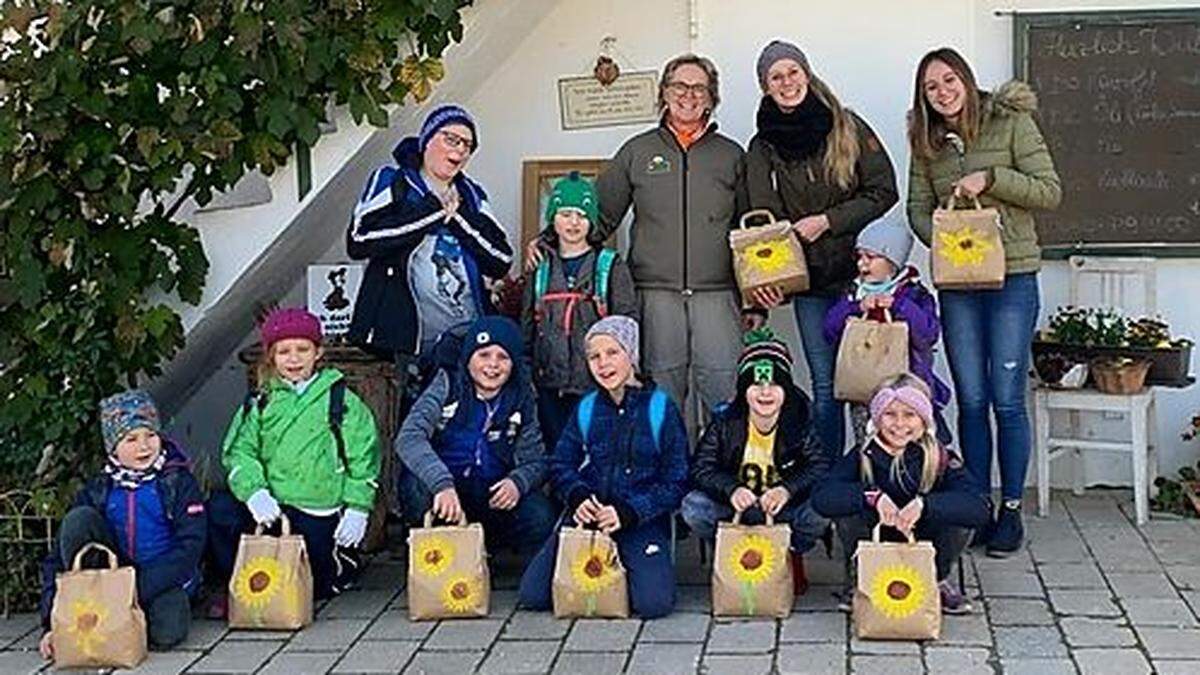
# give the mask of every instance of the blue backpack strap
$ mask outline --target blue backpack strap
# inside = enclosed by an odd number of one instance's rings
[[[648,413],[652,436],[657,450],[661,448],[661,434],[669,399],[664,390],[657,388],[651,393]]]
[[[597,254],[595,260],[595,267],[593,275],[593,295],[597,300],[600,317],[608,315],[609,295],[609,287],[611,272],[617,252],[608,248],[602,248]]]
[[[582,397],[577,406],[576,411],[576,419],[583,442],[587,444],[597,393],[593,390]]]
[[[547,292],[550,280],[550,263],[548,255],[544,255],[543,259],[538,265],[535,272],[534,281],[534,303],[536,304]]]
[[[329,396],[328,424],[334,437],[339,461],[344,470],[348,468],[345,443],[342,431],[342,424],[345,412],[345,405],[346,383],[344,379],[339,379],[331,385]]]

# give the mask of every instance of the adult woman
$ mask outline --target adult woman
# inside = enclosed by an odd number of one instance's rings
[[[694,374],[700,397],[709,409],[733,396],[734,371],[740,349],[739,311],[727,237],[729,229],[746,206],[738,188],[742,181],[743,151],[737,143],[719,133],[711,115],[719,102],[718,72],[710,59],[687,53],[666,63],[659,84],[660,125],[631,138],[620,148],[596,183],[601,209],[599,221],[592,234],[596,241],[605,241],[619,225],[631,205],[634,211],[628,255],[629,267],[640,297],[643,337],[644,371],[682,407],[688,391],[689,367]]]
[[[1031,209],[1053,209],[1061,199],[1061,185],[1047,147],[1032,115],[1037,99],[1025,83],[1011,82],[990,93],[978,91],[970,66],[954,49],[942,48],[926,53],[917,66],[909,133],[911,157],[907,211],[912,228],[928,246],[931,239],[933,209],[956,193],[977,198],[984,205],[1000,209],[1007,274],[1001,290],[940,291],[943,327],[959,411],[959,433],[967,467],[983,492],[990,492],[992,436],[989,412],[995,413],[1003,504],[988,539],[988,554],[1000,558],[1019,549],[1024,535],[1019,508],[1032,443],[1025,399],[1029,347],[1039,309],[1038,271],[1041,255]]]
[[[844,449],[844,405],[833,397],[835,350],[825,339],[822,330],[824,318],[846,285],[857,276],[854,245],[857,235],[867,224],[883,215],[899,199],[891,160],[872,130],[861,118],[843,107],[827,85],[815,76],[804,53],[793,44],[777,40],[764,47],[756,65],[763,96],[757,115],[757,133],[751,140],[746,159],[746,177],[751,207],[769,209],[778,217],[793,221],[795,231],[804,243],[811,278],[810,291],[794,296],[793,307],[813,385],[813,417],[819,438],[828,453],[839,457]],[[758,293],[758,303],[769,308],[784,300],[777,292]]]

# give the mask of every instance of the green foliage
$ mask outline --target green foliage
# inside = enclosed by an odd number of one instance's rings
[[[184,342],[182,323],[169,304],[173,296],[192,304],[199,302],[209,266],[197,230],[173,218],[188,197],[204,204],[253,168],[269,174],[286,162],[297,144],[315,145],[329,105],[347,105],[356,121],[387,125],[386,105],[424,99],[442,75],[441,52],[463,35],[460,12],[470,0],[11,0],[0,4],[0,258],[9,272],[15,300],[0,311],[0,485],[32,485],[35,475],[63,488],[93,467],[101,455],[94,405],[100,397],[154,376]]]
[[[1187,466],[1181,467],[1178,472],[1178,479],[1160,476],[1155,480],[1154,484],[1158,489],[1157,495],[1151,500],[1150,505],[1153,510],[1171,513],[1188,517],[1197,517],[1197,509],[1194,500],[1198,498],[1196,491],[1197,487],[1198,471],[1200,464],[1195,467]]]

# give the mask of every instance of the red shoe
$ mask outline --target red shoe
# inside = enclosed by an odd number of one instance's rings
[[[806,575],[803,557],[802,555],[794,552],[789,552],[790,561],[793,575],[793,584],[794,596],[800,596],[805,594],[810,586]]]
[[[210,596],[205,612],[208,619],[217,620],[223,620],[227,618],[228,614],[228,594],[224,591],[219,591]]]

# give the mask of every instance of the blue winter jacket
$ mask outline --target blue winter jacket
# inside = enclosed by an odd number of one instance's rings
[[[658,443],[654,441],[649,416],[649,404],[655,385],[648,384],[644,387],[627,387],[619,405],[603,389],[597,393],[587,438],[582,437],[577,414],[573,415],[564,430],[550,461],[551,481],[556,494],[572,515],[581,502],[593,494],[603,504],[617,508],[624,529],[671,513],[679,507],[687,487],[688,473],[688,440],[683,420],[675,403],[668,400]]]
[[[173,441],[163,437],[163,452],[167,454],[164,467],[156,478],[132,490],[114,485],[106,474],[91,479],[77,495],[72,507],[92,507],[104,514],[116,544],[119,564],[135,566],[139,601],[143,608],[162,593],[173,588],[183,588],[191,592],[198,587],[200,561],[205,547],[207,524],[203,495],[189,467],[189,460]],[[56,574],[64,570],[58,549],[48,555],[43,566],[43,590],[41,604],[43,623],[47,628],[56,588]]]

